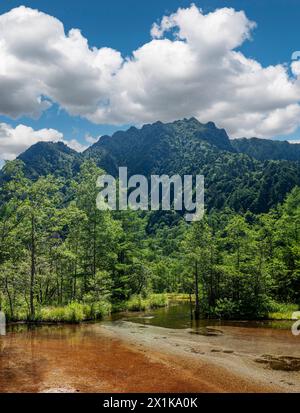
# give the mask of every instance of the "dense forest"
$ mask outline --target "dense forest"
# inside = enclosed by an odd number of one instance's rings
[[[232,146],[240,153],[244,153],[250,156],[259,160],[287,160],[296,161],[300,159],[300,143],[293,144],[286,141],[277,141],[265,139],[253,138],[250,139],[244,138],[240,139],[236,139],[231,141]]]
[[[148,297],[161,302],[165,293],[184,293],[199,296],[199,309],[202,317],[231,318],[265,318],[271,312],[280,311],[284,304],[300,305],[300,184],[299,161],[275,160],[259,161],[246,154],[237,153],[231,144],[225,131],[219,130],[211,123],[204,125],[192,119],[168,124],[157,123],[140,129],[132,128],[111,138],[105,137],[83,154],[78,154],[62,144],[38,144],[31,148],[16,160],[5,164],[1,174],[0,207],[0,305],[10,319],[50,320],[63,319],[65,310],[69,312],[68,320],[99,318],[110,311],[126,308],[127,301],[140,302]],[[119,166],[128,166],[130,173],[144,173],[147,177],[152,173],[203,173],[206,180],[206,214],[202,221],[188,224],[181,215],[174,212],[99,211],[96,207],[96,178],[107,171],[115,175]]]

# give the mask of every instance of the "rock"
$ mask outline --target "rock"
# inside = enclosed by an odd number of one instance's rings
[[[259,358],[255,359],[255,362],[267,365],[267,367],[268,367],[274,370],[287,371],[300,371],[300,357],[286,356],[263,355]]]

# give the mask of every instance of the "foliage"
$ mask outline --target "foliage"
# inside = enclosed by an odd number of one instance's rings
[[[95,320],[100,319],[104,316],[110,313],[110,307],[109,303],[102,301],[104,302],[99,302],[93,303],[93,306],[87,304],[83,304],[75,302],[73,302],[65,306],[59,307],[45,307],[41,309],[38,318],[38,320],[46,322],[65,322],[76,323],[87,320]]]
[[[254,158],[262,161],[267,160],[281,160],[300,161],[300,144],[293,144],[286,141],[276,141],[268,139],[250,138],[252,139],[243,138],[239,139],[232,140],[232,145],[238,152],[246,154]]]
[[[149,296],[145,298],[140,295],[135,295],[130,298],[125,304],[125,308],[130,311],[144,311],[161,307],[164,307],[168,305],[168,298],[166,294],[150,294]]]
[[[185,294],[186,299],[198,292],[201,314],[206,317],[229,318],[241,318],[290,317],[289,312],[300,305],[300,204],[299,165],[295,162],[273,160],[261,162],[234,151],[225,132],[219,130],[211,123],[203,125],[193,119],[165,125],[160,123],[116,134],[110,142],[106,137],[80,159],[65,148],[51,147],[51,155],[48,159],[48,146],[42,148],[41,158],[53,161],[57,172],[45,165],[45,175],[32,163],[39,148],[33,148],[32,157],[5,164],[0,191],[0,308],[5,311],[9,319],[79,322],[88,319],[98,319],[113,309],[144,310],[166,305],[168,301],[167,294]],[[207,180],[207,214],[203,221],[187,224],[181,215],[173,212],[99,211],[96,207],[96,179],[105,172],[98,166],[109,167],[108,171],[116,173],[116,169],[125,158],[131,173],[204,173]],[[29,160],[33,169],[29,173],[28,164]],[[69,173],[62,172],[65,164]],[[71,163],[64,163],[65,155]]]
[[[292,318],[292,314],[295,312],[299,311],[300,307],[300,306],[296,304],[292,304],[280,303],[273,302],[271,305],[270,312],[268,316],[269,319],[278,320],[291,320]]]
[[[104,136],[81,155],[60,142],[56,143],[41,142],[31,147],[18,158],[24,163],[25,177],[34,179],[51,174],[65,179],[65,186],[69,187],[71,179],[75,178],[82,164],[87,160],[93,160],[98,166],[112,175],[117,176],[119,167],[127,166],[129,174],[142,174],[148,177],[152,174],[201,174],[205,175],[206,191],[206,204],[209,211],[215,210],[220,211],[227,207],[239,213],[245,213],[249,210],[255,213],[267,212],[283,201],[288,192],[296,185],[300,186],[300,156],[299,145],[260,139],[230,140],[224,129],[219,129],[211,122],[203,124],[193,118],[167,123],[157,122],[151,125],[146,125],[139,129],[132,127],[127,131],[116,132],[112,137]],[[179,217],[166,214],[154,214],[149,223],[149,230],[160,221],[175,222]],[[9,175],[4,167],[0,181],[9,179]]]

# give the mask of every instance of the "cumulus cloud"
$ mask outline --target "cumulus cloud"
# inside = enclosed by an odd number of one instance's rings
[[[56,141],[63,141],[63,134],[53,129],[48,129],[34,130],[30,127],[23,125],[19,125],[15,128],[5,123],[0,123],[0,158],[3,160],[12,160],[16,158],[20,153],[24,152],[27,148],[36,143],[41,141],[45,142],[50,141],[58,142]]]
[[[45,129],[35,130],[32,128],[21,124],[15,127],[15,128],[6,123],[0,123],[0,167],[1,165],[1,161],[14,159],[32,145],[38,142],[56,142],[60,141],[63,142],[70,147],[80,152],[87,148],[87,146],[81,144],[76,140],[65,140],[62,133],[54,129]]]
[[[120,52],[109,47],[101,48],[91,47],[77,28],[65,33],[63,24],[57,19],[44,13],[22,6],[0,16],[0,113],[15,118],[24,115],[37,117],[55,101],[72,115],[79,115],[95,123],[126,124],[130,123],[137,124],[159,120],[166,121],[193,116],[204,122],[212,120],[220,127],[226,128],[231,137],[250,136],[268,137],[293,132],[300,124],[299,110],[300,90],[300,63],[293,63],[291,77],[285,64],[264,67],[258,62],[245,56],[238,48],[251,37],[255,24],[249,20],[243,11],[225,7],[205,15],[195,4],[163,18],[152,26],[150,41],[131,53],[130,57],[122,57]]]
[[[78,152],[82,152],[87,149],[89,145],[84,145],[75,139],[70,139],[72,140],[63,140],[64,143],[71,148]]]
[[[93,144],[99,141],[99,140],[101,136],[95,137],[91,136],[88,132],[85,136],[85,141],[89,144]]]

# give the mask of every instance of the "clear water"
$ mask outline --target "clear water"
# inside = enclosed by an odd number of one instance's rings
[[[161,308],[145,312],[116,314],[111,317],[112,321],[119,320],[129,321],[145,325],[150,325],[175,329],[191,329],[196,333],[208,335],[216,335],[222,332],[217,327],[227,326],[240,327],[261,328],[290,329],[292,325],[293,321],[272,321],[268,320],[264,321],[244,321],[240,320],[234,321],[230,320],[230,321],[207,319],[199,320],[191,320],[190,302],[173,302],[167,307]]]

